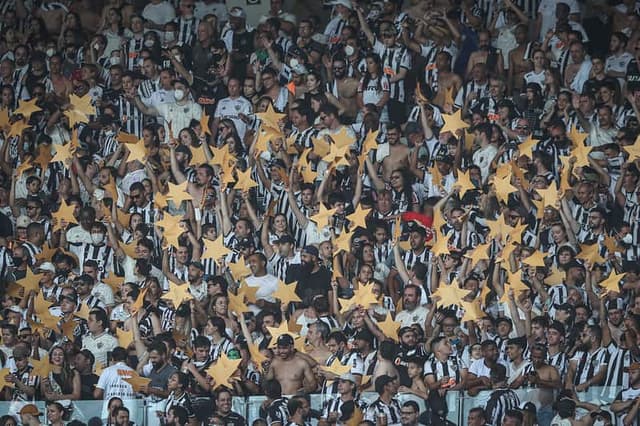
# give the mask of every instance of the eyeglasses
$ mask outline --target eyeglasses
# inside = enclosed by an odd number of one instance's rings
[[[32,334],[24,334],[20,335],[17,335],[18,339],[23,340],[27,339],[28,338],[32,337]]]

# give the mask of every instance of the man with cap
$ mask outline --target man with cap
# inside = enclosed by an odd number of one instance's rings
[[[386,375],[382,375],[375,379],[375,392],[378,393],[378,398],[371,404],[368,407],[364,414],[364,420],[372,422],[377,425],[399,425],[401,421],[401,413],[400,406],[396,398],[399,385],[397,378]]]
[[[308,362],[295,352],[293,336],[287,334],[283,334],[277,337],[276,343],[275,356],[266,375],[266,380],[276,379],[281,384],[283,393],[288,395],[297,393],[301,391],[308,393],[316,390],[316,380],[312,370]]]
[[[411,326],[402,326],[398,332],[398,337],[400,341],[400,345],[399,350],[394,362],[395,362],[399,377],[399,384],[410,388],[412,381],[408,374],[408,360],[417,357],[423,361],[427,358],[424,347],[423,345],[418,343],[416,332]],[[381,340],[383,340],[387,337],[380,335]]]
[[[614,425],[611,413],[606,410],[595,411],[590,413],[591,418],[592,416],[594,426],[612,426]]]
[[[335,424],[338,426],[342,426],[340,419],[344,414],[343,406],[351,404],[361,409],[364,408],[364,404],[360,400],[355,397],[357,389],[357,384],[355,376],[350,373],[343,373],[338,380],[338,391],[339,395],[325,402],[320,419],[318,423],[319,426],[327,426]]]
[[[608,319],[602,325],[604,333],[604,327],[608,328],[612,340],[618,345],[620,344],[620,339],[623,332],[624,306],[625,308],[624,302],[621,298],[607,299],[606,305],[607,311],[604,318]]]
[[[636,426],[640,425],[640,363],[632,363],[626,370],[629,374],[629,387],[624,389],[616,396],[615,401],[611,404],[610,408],[617,417],[618,423],[627,426]]]
[[[297,281],[296,294],[303,300],[310,300],[317,295],[325,295],[332,301],[331,274],[327,268],[319,263],[319,251],[317,247],[313,245],[306,245],[301,252],[301,263],[289,265],[285,281],[289,283]]]
[[[73,280],[73,287],[76,291],[78,295],[78,301],[79,307],[84,304],[89,309],[97,308],[106,309],[105,305],[96,297],[92,295],[94,285],[95,281],[89,274],[83,274]]]
[[[189,126],[192,120],[200,121],[202,114],[202,107],[194,101],[190,94],[190,85],[184,77],[173,81],[173,89],[174,101],[153,106],[146,106],[137,94],[134,99],[135,104],[145,115],[162,118],[164,123],[165,131],[165,142],[168,143],[171,138],[177,137],[179,130]],[[171,122],[171,129],[168,127]]]
[[[423,226],[414,223],[410,230],[409,239],[410,249],[405,251],[402,255],[401,259],[407,271],[412,270],[415,264],[419,262],[428,266],[431,254],[425,244],[427,240],[427,229]],[[394,264],[387,279],[390,290],[390,295],[395,302],[398,301],[401,290],[398,269]],[[421,299],[420,293],[416,303],[417,305]],[[390,257],[395,263],[396,256]],[[423,313],[426,318],[426,313]]]
[[[367,328],[363,328],[355,333],[352,344],[362,360],[364,365],[364,375],[372,375],[377,361],[377,351],[373,349],[375,337]]]
[[[6,383],[13,383],[13,388],[8,389],[11,395],[10,400],[15,401],[34,401],[36,392],[40,385],[40,381],[38,376],[32,374],[33,367],[29,363],[30,350],[27,345],[23,343],[19,343],[13,348],[12,357],[7,363],[10,373],[6,378]]]
[[[33,404],[27,404],[22,407],[18,413],[20,416],[21,424],[27,426],[32,426],[41,425],[40,417],[42,414],[39,410],[37,406]]]
[[[107,228],[105,224],[96,220],[91,226],[90,230],[91,242],[80,244],[69,244],[69,248],[72,254],[76,256],[81,266],[88,260],[93,260],[98,263],[99,277],[103,278],[107,272],[113,271],[113,248],[107,242]],[[61,246],[66,244],[66,240],[62,238]]]
[[[295,249],[295,241],[291,235],[285,234],[273,242],[278,250],[275,250],[269,241],[268,226],[263,226],[261,237],[264,252],[268,260],[267,269],[269,273],[275,276],[279,279],[285,281],[288,268],[292,264],[299,263],[299,256]]]
[[[323,33],[330,46],[339,43],[341,40],[342,29],[349,24],[349,18],[353,10],[353,5],[351,0],[334,0],[326,4],[333,6],[334,11],[333,18],[328,22]]]

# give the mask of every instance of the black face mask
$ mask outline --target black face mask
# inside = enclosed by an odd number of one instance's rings
[[[313,264],[312,262],[304,262],[304,261],[301,263],[302,267],[302,271],[307,274],[310,274],[313,270],[314,265]]]
[[[22,265],[23,261],[22,257],[12,256],[12,260],[15,267],[18,267]]]

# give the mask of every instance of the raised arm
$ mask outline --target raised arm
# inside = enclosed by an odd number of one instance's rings
[[[375,42],[375,37],[363,14],[363,10],[360,6],[356,6],[356,10],[361,29],[367,38],[367,40],[372,46]]]

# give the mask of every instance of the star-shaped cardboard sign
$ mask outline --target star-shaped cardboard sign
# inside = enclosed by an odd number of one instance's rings
[[[126,148],[130,151],[126,161],[129,162],[138,161],[143,164],[146,164],[148,153],[147,155],[147,150],[144,145],[144,141],[140,139],[137,143],[126,144]]]
[[[224,240],[221,234],[216,240],[212,241],[208,239],[203,239],[203,242],[205,250],[201,256],[202,259],[212,258],[217,260],[231,253],[231,250],[224,246]]]
[[[358,227],[365,229],[367,228],[366,223],[366,218],[372,210],[370,209],[363,209],[361,205],[362,204],[358,204],[354,212],[346,217],[350,222],[350,230],[354,230]]]
[[[456,183],[454,185],[460,187],[460,191],[459,195],[461,199],[465,194],[469,191],[477,189],[475,184],[471,181],[468,169],[465,173],[458,169],[458,175]]]
[[[5,368],[0,370],[0,390],[2,390],[6,387],[13,388],[15,387],[14,383],[13,383],[6,381],[6,376],[12,374],[11,370],[9,368]]]
[[[48,356],[41,360],[37,360],[33,358],[29,358],[29,363],[33,368],[31,372],[30,371],[30,376],[44,377],[48,377],[49,374],[52,370],[51,364],[50,364]]]
[[[34,274],[27,266],[25,278],[17,281],[17,285],[18,284],[25,289],[25,297],[32,291],[37,294],[40,290],[39,282],[43,278],[44,274]]]
[[[570,132],[567,136],[573,143],[575,147],[583,146],[585,145],[585,141],[589,135],[586,133],[579,132],[575,126],[573,126]]]
[[[55,154],[51,160],[51,162],[62,162],[66,167],[68,162],[72,159],[75,152],[75,148],[73,147],[71,143],[68,143],[64,145],[57,145],[59,144],[54,145]]]
[[[110,287],[114,293],[118,292],[120,290],[120,286],[124,283],[124,279],[123,277],[119,277],[114,274],[110,274],[109,276],[102,278],[102,282]]]
[[[176,227],[165,229],[162,235],[163,235],[166,244],[163,244],[163,249],[172,246],[177,248],[179,245],[179,238],[184,232],[183,228],[179,226]]]
[[[610,253],[622,252],[622,247],[618,246],[617,240],[615,238],[608,236],[606,236],[603,242],[604,248],[605,246],[609,254]]]
[[[566,277],[566,272],[554,267],[555,268],[552,268],[551,272],[548,276],[543,279],[544,283],[550,286],[562,285],[563,284]]]
[[[129,133],[122,131],[120,131],[117,135],[116,139],[121,143],[128,144],[134,144],[138,143],[140,139],[134,134]]]
[[[134,339],[133,331],[124,331],[126,330],[120,328],[116,328],[116,338],[117,336],[119,346],[120,346],[126,349],[127,348],[133,343]]]
[[[373,149],[377,149],[378,147],[377,136],[378,138],[379,131],[373,131],[369,130],[369,131],[365,137],[363,144],[362,150],[364,154],[366,154]]]
[[[69,109],[63,113],[68,119],[70,128],[77,128],[78,125],[84,123],[89,123],[90,120],[88,116],[82,112],[74,109]]]
[[[346,312],[354,306],[360,306],[366,309],[368,309],[371,305],[379,303],[375,295],[372,290],[374,285],[368,284],[366,285],[360,285],[359,288],[354,291],[353,297],[349,299],[338,298],[341,306],[340,314]]]
[[[74,333],[78,324],[76,322],[73,318],[76,316],[74,315],[71,320],[65,321],[61,321],[59,327],[60,330],[63,336],[65,336],[68,340],[73,341],[74,339]]]
[[[250,310],[247,303],[245,303],[245,295],[243,292],[239,291],[237,295],[233,294],[232,292],[228,292],[227,296],[228,298],[228,311],[233,313],[239,316],[240,315],[245,312],[249,312]]]
[[[237,262],[228,262],[227,266],[234,280],[239,281],[252,274],[251,270],[246,266],[246,262],[242,256]]]
[[[618,274],[614,271],[611,271],[610,275],[605,279],[598,284],[602,289],[601,298],[610,293],[614,293],[618,294],[621,292],[620,283],[621,279],[627,274],[625,273]]]
[[[252,169],[247,167],[247,170],[243,172],[237,169],[237,181],[234,188],[243,192],[247,192],[252,188],[258,186],[257,182],[252,179],[251,176]]]
[[[507,280],[510,286],[510,289],[516,294],[531,290],[522,280],[522,275],[520,269],[514,273],[511,273],[508,269],[507,271],[508,278]]]
[[[397,342],[398,341],[398,337],[397,333],[400,327],[401,327],[401,323],[393,320],[390,313],[387,312],[385,320],[381,322],[377,322],[378,327],[383,333],[387,337]]]
[[[600,247],[598,243],[589,245],[585,244],[580,245],[581,251],[576,257],[583,260],[588,261],[593,265],[599,263],[603,263],[607,260],[600,255]]]
[[[519,154],[522,156],[526,156],[531,159],[533,158],[533,150],[536,146],[538,144],[539,140],[533,139],[531,134],[527,139],[520,144],[518,146]]]
[[[286,119],[286,114],[277,113],[274,109],[270,102],[265,113],[258,113],[254,114],[261,120],[263,126],[269,127],[273,129],[279,129],[281,120]]]
[[[534,267],[542,267],[546,266],[545,261],[546,255],[543,253],[537,250],[535,250],[531,255],[527,257],[522,259],[522,263],[529,266]]]
[[[130,310],[132,315],[138,312],[143,306],[144,300],[146,293],[149,289],[147,288],[141,290],[137,298],[134,303],[130,306]]]
[[[351,417],[346,421],[345,426],[359,426],[362,422],[364,415],[361,409],[356,405],[354,407],[354,411]],[[364,381],[364,376],[363,378],[363,383]]]
[[[310,217],[311,220],[315,222],[318,228],[321,229],[328,225],[330,219],[335,213],[337,209],[326,209],[324,203],[320,202],[319,207],[319,212],[315,215]]]
[[[284,137],[282,133],[279,128],[274,128],[262,125],[258,130],[256,136],[255,147],[255,151],[259,153],[269,151],[269,142],[276,141]]]
[[[70,94],[69,97],[70,103],[75,111],[78,111],[88,116],[92,115],[96,115],[96,108],[92,103],[92,99],[89,94],[83,95],[85,96],[80,97],[74,94]]]
[[[166,230],[180,227],[180,223],[184,220],[182,216],[173,216],[167,212],[163,212],[163,215],[162,219],[155,221],[155,225],[163,228]]]
[[[205,113],[204,109],[202,115],[200,119],[200,124],[201,130],[204,134],[211,135],[210,127],[209,126],[210,116]]]
[[[500,237],[505,238],[511,232],[513,228],[511,226],[507,225],[504,219],[504,215],[499,215],[498,219],[494,221],[485,221],[490,230],[489,238],[496,238]]]
[[[40,321],[42,325],[50,330],[55,331],[60,330],[58,325],[60,318],[53,315],[47,310],[38,314],[37,316]]]
[[[57,211],[51,215],[56,219],[56,223],[54,227],[54,231],[59,229],[63,229],[62,224],[63,219],[67,223],[79,224],[73,214],[75,209],[75,206],[67,204],[66,201],[62,200],[61,204]]]
[[[508,202],[508,195],[519,190],[515,187],[510,184],[511,176],[510,172],[506,177],[502,178],[494,178],[494,184],[496,192],[498,199],[504,202]]]
[[[324,136],[321,136],[316,138],[312,138],[313,148],[313,153],[321,158],[326,156],[330,151],[330,145],[327,141]]]
[[[81,303],[80,308],[78,311],[76,311],[74,315],[85,320],[86,321],[88,321],[90,312],[91,310],[87,304],[85,303]]]
[[[489,260],[490,258],[488,254],[488,251],[492,243],[487,243],[485,244],[479,244],[472,252],[467,252],[464,256],[471,260],[469,267],[472,268],[481,260]]]
[[[330,135],[329,136],[335,145],[339,148],[344,149],[348,151],[349,146],[350,146],[356,142],[356,139],[348,133],[346,126],[341,126],[338,132]]]
[[[32,127],[28,125],[26,120],[23,119],[15,121],[12,125],[11,123],[9,131],[6,137],[9,139],[15,136],[21,137],[25,129]]]
[[[15,115],[22,114],[25,118],[29,119],[33,113],[43,110],[36,105],[37,101],[37,98],[34,98],[30,100],[18,100],[19,107],[12,113]]]
[[[169,281],[169,290],[160,299],[168,300],[172,301],[175,308],[179,307],[183,302],[188,301],[193,299],[193,297],[189,291],[189,287],[188,284],[184,284],[180,285],[173,282]]]
[[[188,201],[193,200],[193,197],[188,193],[187,189],[188,185],[188,181],[184,181],[182,184],[176,185],[170,182],[168,184],[169,188],[168,197],[171,200],[178,206],[184,201]]]
[[[11,126],[10,125],[10,121],[9,112],[8,108],[4,107],[0,109],[0,131],[5,131],[7,127]]]
[[[329,377],[327,377],[330,381],[330,378],[334,380],[341,376],[341,375],[346,374],[351,372],[351,365],[343,365],[338,357],[335,357],[330,365],[319,365],[319,367],[323,372],[329,373]]]
[[[461,305],[464,310],[464,315],[461,320],[462,322],[466,322],[470,321],[474,322],[481,318],[485,317],[485,314],[480,305],[480,300],[475,300],[471,302],[461,301]]]
[[[551,206],[549,207],[555,208],[558,197],[558,189],[553,181],[548,187],[544,189],[540,189],[536,188],[535,190],[539,195],[542,199],[544,207]]]
[[[469,124],[468,124],[462,120],[461,113],[462,110],[458,110],[453,114],[441,114],[445,124],[440,131],[441,134],[449,131],[455,134],[457,130],[461,129],[465,129],[469,127]]]
[[[208,163],[207,155],[204,150],[204,144],[199,146],[190,146],[189,148],[191,152],[192,156],[191,160],[189,164],[196,167],[204,164]]]
[[[278,327],[267,327],[268,332],[271,335],[271,339],[269,347],[274,348],[276,347],[278,338],[282,335],[288,334],[295,339],[299,335],[289,330],[288,325],[285,321],[282,321]]]
[[[304,183],[313,183],[316,181],[318,174],[317,172],[313,171],[311,165],[307,162],[302,168],[300,172]]]
[[[457,280],[453,280],[453,282],[449,285],[441,284],[436,291],[432,294],[432,298],[439,298],[436,302],[437,307],[444,307],[454,305],[460,305],[460,302],[469,294],[468,290],[461,289],[458,285]]]
[[[449,240],[453,232],[453,231],[447,235],[443,235],[440,231],[436,230],[436,240],[431,249],[432,253],[437,256],[441,255],[450,254],[448,246]]]
[[[263,363],[269,359],[264,355],[262,353],[259,348],[257,344],[249,344],[248,347],[250,354],[250,358],[254,365],[259,371],[264,372]]]
[[[278,280],[278,286],[276,290],[272,295],[273,298],[279,299],[281,303],[283,303],[287,305],[292,302],[301,302],[301,300],[294,290],[296,290],[297,282],[292,283],[287,285],[282,280]]]
[[[577,157],[574,166],[576,167],[587,166],[590,164],[589,159],[589,154],[591,153],[592,147],[582,145],[579,145],[570,152],[572,156]]]
[[[346,253],[350,253],[351,249],[351,238],[354,232],[345,232],[343,229],[339,236],[335,239],[334,244],[334,255],[341,251],[345,251]]]
[[[349,147],[348,146],[340,147],[335,144],[330,145],[330,150],[328,154],[321,159],[328,163],[332,163],[336,160],[336,165],[345,164],[339,161],[343,159],[346,161],[347,156]],[[345,165],[350,165],[347,161]]]
[[[133,371],[128,371],[127,374],[130,374],[130,377],[122,379],[130,384],[135,392],[140,392],[142,388],[146,388],[152,380],[141,376],[137,372]]]
[[[51,161],[52,157],[51,152],[51,147],[47,145],[42,145],[38,147],[38,155],[33,163],[39,166],[42,170],[46,169]]]
[[[244,294],[244,295],[247,301],[254,304],[257,302],[257,292],[260,288],[256,286],[249,286],[247,282],[246,281],[242,281],[239,288],[239,292],[245,293]]]
[[[634,159],[640,158],[640,136],[638,136],[638,137],[634,143],[635,144],[629,145],[623,145],[622,147],[629,155],[628,161],[630,162],[636,160]]]
[[[207,369],[205,370],[208,375],[213,378],[214,382],[212,389],[214,390],[221,386],[233,385],[231,379],[234,375],[242,360],[241,359],[233,360],[229,359],[225,353],[222,353],[216,362]]]

